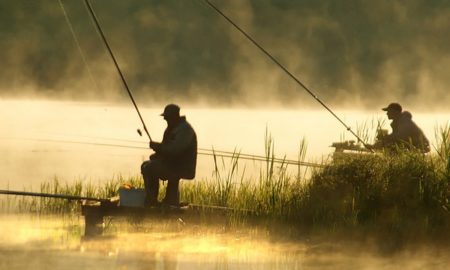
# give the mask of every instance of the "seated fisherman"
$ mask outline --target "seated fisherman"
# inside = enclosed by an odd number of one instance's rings
[[[162,143],[150,142],[150,148],[156,152],[150,156],[150,160],[145,161],[141,166],[141,172],[143,175],[146,194],[146,206],[157,206],[159,203],[157,199],[159,191],[159,179],[168,181],[165,197],[162,202],[163,204],[179,206],[179,182],[181,178],[186,179],[192,179],[195,177],[197,153],[197,140],[195,131],[187,121],[185,116],[180,116],[180,107],[174,104],[170,104],[165,107],[163,114],[161,114],[167,122],[167,127],[164,133]]]
[[[407,111],[402,111],[401,105],[397,103],[392,103],[387,106],[388,107],[381,109],[387,112],[388,119],[392,120],[391,125],[392,133],[384,136],[378,137],[378,142],[372,148],[385,148],[389,149],[402,148],[410,150],[414,149],[426,153],[430,151],[429,141],[428,140],[423,132],[412,119],[412,114]]]

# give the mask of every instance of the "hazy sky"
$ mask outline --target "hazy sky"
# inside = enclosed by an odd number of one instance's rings
[[[335,106],[377,108],[391,101],[399,101],[409,107],[417,107],[424,110],[442,110],[450,101],[448,87],[450,83],[450,1],[442,0],[316,1],[266,0],[210,0],[215,4],[272,54],[326,103]],[[129,1],[91,0],[106,35],[131,88],[140,102],[189,101],[227,106],[231,104],[259,106],[277,105],[292,106],[302,104],[317,106],[316,102],[227,22],[200,0]],[[82,1],[62,0],[64,4],[94,79],[92,80],[74,41],[58,1],[39,1],[20,0],[0,2],[0,56],[3,64],[0,73],[0,97],[39,95],[53,98],[128,101],[115,70],[93,25]]]

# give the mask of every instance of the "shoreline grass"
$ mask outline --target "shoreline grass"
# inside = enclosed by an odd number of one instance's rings
[[[450,127],[446,126],[438,130],[439,144],[435,146],[436,152],[428,155],[407,151],[401,151],[396,154],[350,154],[324,162],[324,168],[312,169],[310,178],[305,179],[305,172],[299,167],[296,174],[287,169],[288,164],[282,163],[276,166],[274,161],[275,155],[273,139],[266,132],[266,160],[261,166],[258,179],[248,179],[245,175],[245,168],[239,168],[239,152],[234,153],[233,158],[227,160],[214,156],[215,167],[212,178],[208,180],[184,181],[181,185],[181,200],[197,204],[224,206],[236,209],[246,209],[255,213],[256,217],[249,218],[243,213],[235,212],[228,218],[237,224],[241,222],[249,222],[255,218],[269,226],[281,225],[296,230],[311,229],[331,232],[340,231],[367,232],[373,235],[395,237],[401,241],[405,239],[450,239],[450,202]],[[140,176],[125,178],[119,176],[107,182],[102,186],[87,184],[78,181],[71,184],[61,183],[56,179],[41,185],[40,192],[106,198],[116,196],[119,186],[125,183],[142,188],[143,182]],[[19,211],[43,214],[47,213],[78,214],[79,207],[76,203],[54,199],[13,197],[0,205],[2,209],[7,208],[11,210],[15,205]],[[304,159],[306,148],[305,140],[300,143],[299,160]]]

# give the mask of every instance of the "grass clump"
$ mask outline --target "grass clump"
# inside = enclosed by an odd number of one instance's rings
[[[392,156],[380,155],[363,155],[351,156],[330,164],[323,170],[313,176],[308,188],[308,209],[305,214],[312,223],[316,224],[363,225],[367,224],[372,226],[387,225],[393,228],[407,226],[413,223],[417,225],[422,223],[432,227],[439,224],[448,214],[445,210],[448,206],[448,193],[449,181],[442,172],[442,165],[433,158],[419,153],[409,152],[402,152]]]
[[[298,210],[299,214],[307,225],[335,230],[342,229],[357,231],[369,231],[373,235],[383,236],[379,239],[393,239],[398,242],[408,239],[432,239],[448,240],[450,236],[448,229],[450,222],[450,186],[449,161],[450,157],[449,138],[450,131],[448,127],[440,130],[440,139],[436,147],[437,151],[426,155],[422,153],[400,149],[394,153],[364,154],[348,154],[340,157],[327,164],[324,169],[314,173],[306,187],[302,198],[303,204]]]
[[[87,183],[81,180],[78,180],[70,183],[62,182],[56,177],[51,181],[42,183],[37,191],[32,191],[37,193],[52,194],[86,197],[97,198],[110,198],[118,195],[118,190],[121,185],[126,183],[138,187],[142,187],[143,184],[139,177],[131,177],[125,178],[120,175],[110,180],[97,185],[91,182]],[[17,196],[8,196],[10,197],[3,198],[0,209],[7,212],[15,212],[24,213],[28,212],[42,214],[79,214],[79,201],[60,199],[41,197]]]
[[[267,161],[263,164],[258,180],[247,179],[236,171],[238,156],[231,162],[232,173],[223,178],[217,176],[216,181],[204,182],[193,182],[183,187],[183,197],[192,202],[208,204],[216,204],[233,208],[250,210],[266,220],[288,224],[292,227],[320,228],[331,231],[342,230],[369,231],[373,233],[411,239],[431,236],[448,239],[450,235],[447,230],[450,223],[449,203],[450,189],[448,140],[449,128],[441,132],[442,141],[436,148],[441,150],[434,153],[425,155],[421,153],[400,149],[394,153],[362,154],[344,154],[323,164],[323,169],[315,169],[309,179],[303,179],[300,173],[295,174],[289,173],[288,164],[274,164],[273,143],[269,137],[266,147]]]

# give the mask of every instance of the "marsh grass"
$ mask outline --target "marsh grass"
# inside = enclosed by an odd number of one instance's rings
[[[395,155],[391,153],[371,154],[349,154],[324,162],[324,167],[310,171],[311,176],[306,179],[304,168],[288,168],[288,163],[275,163],[275,144],[272,137],[266,131],[265,146],[266,160],[260,164],[259,176],[255,179],[247,177],[239,159],[240,153],[236,150],[231,159],[214,156],[214,170],[210,179],[183,182],[181,186],[181,200],[193,203],[249,210],[254,213],[250,218],[247,211],[231,211],[228,217],[231,223],[238,224],[242,221],[257,218],[269,224],[276,223],[288,224],[290,228],[319,228],[330,231],[342,229],[366,231],[411,238],[432,235],[445,239],[449,238],[448,226],[450,225],[449,201],[450,189],[450,128],[446,126],[438,130],[437,134],[439,138],[435,153],[425,155],[420,153],[398,150]],[[107,198],[116,196],[120,184],[127,183],[140,188],[143,184],[140,176],[125,178],[118,176],[102,185],[86,184],[80,181],[70,184],[62,184],[56,179],[49,183],[41,184],[40,192]],[[77,213],[78,207],[76,203],[60,200],[16,197],[20,210],[42,213]],[[306,151],[306,142],[301,140],[298,158],[303,161]]]
[[[399,149],[395,152],[376,154],[349,154],[342,156],[327,164],[323,170],[317,172],[312,176],[303,196],[300,200],[303,204],[298,210],[298,218],[302,217],[303,225],[308,224],[316,228],[321,227],[333,230],[346,228],[355,231],[370,231],[372,235],[380,235],[382,239],[390,239],[394,242],[400,242],[406,239],[427,239],[431,236],[436,240],[450,239],[448,228],[450,224],[449,200],[450,194],[449,161],[449,139],[450,131],[448,127],[440,128],[438,134],[439,138],[435,153],[425,155],[421,153]]]
[[[56,194],[87,197],[98,198],[110,198],[118,195],[118,189],[123,184],[130,184],[136,187],[142,187],[142,180],[138,177],[129,177],[125,178],[119,175],[110,180],[102,183],[103,184],[95,184],[91,182],[87,183],[82,180],[77,180],[70,183],[62,182],[56,177],[49,182],[45,182],[41,184],[38,190],[31,190],[24,189],[24,191],[30,191],[40,193]],[[2,197],[0,209],[5,212],[20,212],[18,213],[28,212],[42,214],[68,214],[79,213],[79,202],[60,199],[40,197],[16,196]]]

